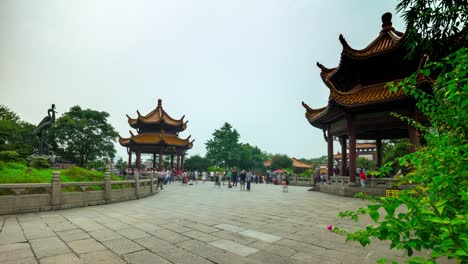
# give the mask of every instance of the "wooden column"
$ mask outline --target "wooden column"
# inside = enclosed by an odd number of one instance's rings
[[[182,153],[181,156],[181,165],[180,170],[183,170],[184,166],[184,159],[185,153]]]
[[[156,167],[156,153],[153,153],[153,169],[157,168]]]
[[[347,175],[346,175],[347,163],[347,141],[345,136],[341,137],[341,150],[342,156],[341,171],[341,175],[343,176],[349,176]]]
[[[132,162],[132,151],[128,149],[127,151],[128,153],[128,168],[131,168]]]
[[[172,170],[173,168],[174,170],[174,154],[171,154],[171,166],[170,164]]]
[[[377,168],[380,168],[382,165],[382,143],[381,139],[377,139],[376,142],[376,158]]]
[[[159,165],[159,170],[162,170],[163,166],[163,147],[161,146],[159,154],[159,162],[158,167]]]
[[[177,153],[177,168],[175,169],[180,170],[180,153]]]
[[[352,122],[352,118],[350,114],[348,112],[347,117],[347,126],[349,141],[349,181],[350,185],[355,185],[356,183],[356,136],[354,127]]]
[[[330,125],[328,125],[327,139],[328,151],[328,181],[331,181],[331,176],[333,176],[333,137],[330,132]]]
[[[137,149],[136,154],[136,165],[139,172],[141,169],[141,150],[139,149]]]

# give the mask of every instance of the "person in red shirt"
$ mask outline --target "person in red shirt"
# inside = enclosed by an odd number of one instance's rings
[[[364,188],[365,186],[366,176],[363,170],[364,169],[360,169],[360,178],[361,188]]]

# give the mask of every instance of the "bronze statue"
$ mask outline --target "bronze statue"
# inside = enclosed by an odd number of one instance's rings
[[[55,113],[57,113],[55,110],[55,104],[52,104],[51,108],[47,110],[48,116],[44,117],[43,119],[34,130],[33,133],[34,134],[39,137],[39,154],[41,155],[48,154],[45,147],[46,143],[45,141],[46,139],[46,132],[55,121]]]

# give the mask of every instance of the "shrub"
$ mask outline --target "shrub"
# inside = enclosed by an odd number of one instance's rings
[[[35,168],[49,168],[50,166],[50,164],[47,158],[48,157],[40,156],[35,156],[32,160],[30,165]]]
[[[19,155],[16,151],[0,151],[0,161],[9,162],[17,162],[21,160],[20,156]]]

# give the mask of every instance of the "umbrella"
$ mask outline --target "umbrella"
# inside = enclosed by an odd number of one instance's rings
[[[273,172],[275,173],[281,173],[283,171],[280,169],[278,169]]]

